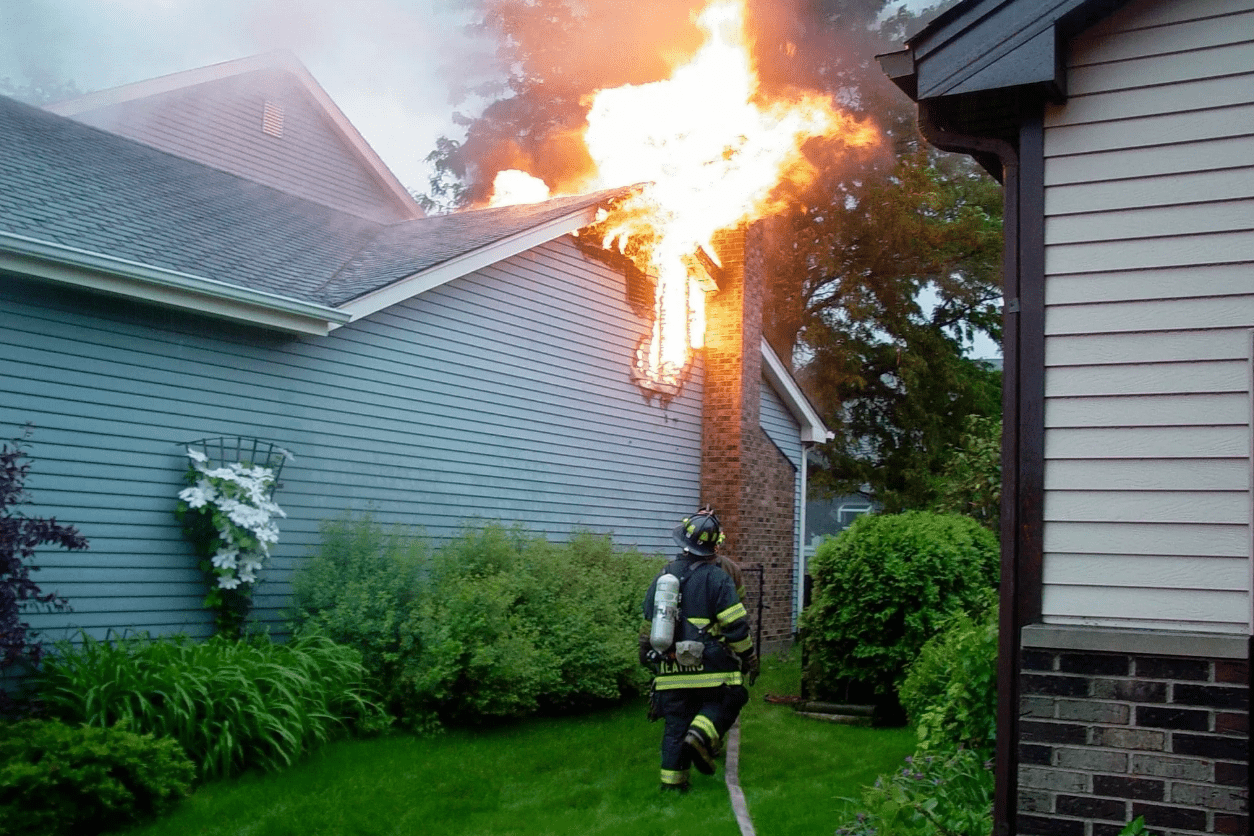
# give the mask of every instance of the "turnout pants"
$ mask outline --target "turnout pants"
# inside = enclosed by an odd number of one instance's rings
[[[691,726],[701,730],[714,748],[719,748],[725,734],[735,722],[741,709],[748,701],[748,690],[742,685],[720,685],[715,687],[656,691],[655,696],[657,710],[665,720],[661,748],[661,780],[663,784],[681,785],[687,784],[691,762],[683,745],[684,737]]]

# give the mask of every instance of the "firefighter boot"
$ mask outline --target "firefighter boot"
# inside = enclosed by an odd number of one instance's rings
[[[717,750],[717,735],[708,719],[698,714],[685,734],[684,747],[690,758],[693,765],[703,774],[712,775],[715,771],[715,758]]]
[[[687,769],[679,770],[672,770],[662,769],[661,778],[660,790],[665,794],[673,793],[678,794],[686,794],[690,787]]]

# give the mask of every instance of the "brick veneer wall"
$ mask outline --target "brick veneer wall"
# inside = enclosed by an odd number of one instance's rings
[[[1115,836],[1129,820],[1141,815],[1154,834],[1244,834],[1248,832],[1249,684],[1247,661],[1053,650],[1030,648],[1023,650],[1020,684],[1018,833],[1030,836]]]
[[[713,244],[722,266],[718,291],[710,296],[706,303],[705,376],[701,487],[702,501],[715,506],[727,538],[722,551],[750,571],[762,566],[764,612],[760,622],[763,647],[778,647],[792,640],[792,590],[796,471],[760,427],[761,341],[764,258],[759,243],[760,227],[752,226],[720,233]],[[746,573],[747,608],[757,628],[758,574]]]

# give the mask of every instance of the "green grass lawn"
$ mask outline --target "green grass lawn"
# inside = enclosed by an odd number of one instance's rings
[[[251,836],[317,836],[321,834],[441,834],[445,836],[543,836],[549,834],[595,834],[599,836],[665,836],[700,833],[704,836],[736,836],[738,832],[721,771],[712,778],[693,772],[693,791],[686,796],[661,795],[658,790],[660,723],[648,724],[643,700],[600,712],[563,719],[534,719],[502,727],[419,738],[402,735],[332,744],[290,770],[205,784],[167,818],[128,832],[132,836],[235,834]],[[859,787],[898,767],[915,743],[911,731],[846,727],[798,717],[789,707],[767,704],[763,695],[796,693],[800,669],[795,658],[768,659],[741,719],[740,777],[758,836],[824,835],[840,824],[843,796],[857,796]]]

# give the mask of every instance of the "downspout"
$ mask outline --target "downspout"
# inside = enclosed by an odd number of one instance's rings
[[[807,568],[806,546],[808,481],[808,452],[814,442],[803,442],[800,466],[800,492],[799,499],[797,564],[798,568],[795,598],[794,636],[799,628],[801,614],[805,604],[805,581]]]
[[[1003,375],[1002,498],[1000,513],[1001,555],[999,598],[998,696],[995,759],[994,836],[1008,836],[1016,831],[1018,758],[1017,735],[1019,694],[1021,609],[1018,598],[1019,528],[1017,493],[1020,485],[1020,461],[1019,330],[1020,271],[1019,154],[1009,142],[993,138],[953,133],[939,129],[926,102],[919,102],[918,126],[926,141],[945,151],[997,158],[1001,162],[1003,191],[1003,368],[1011,373]]]

